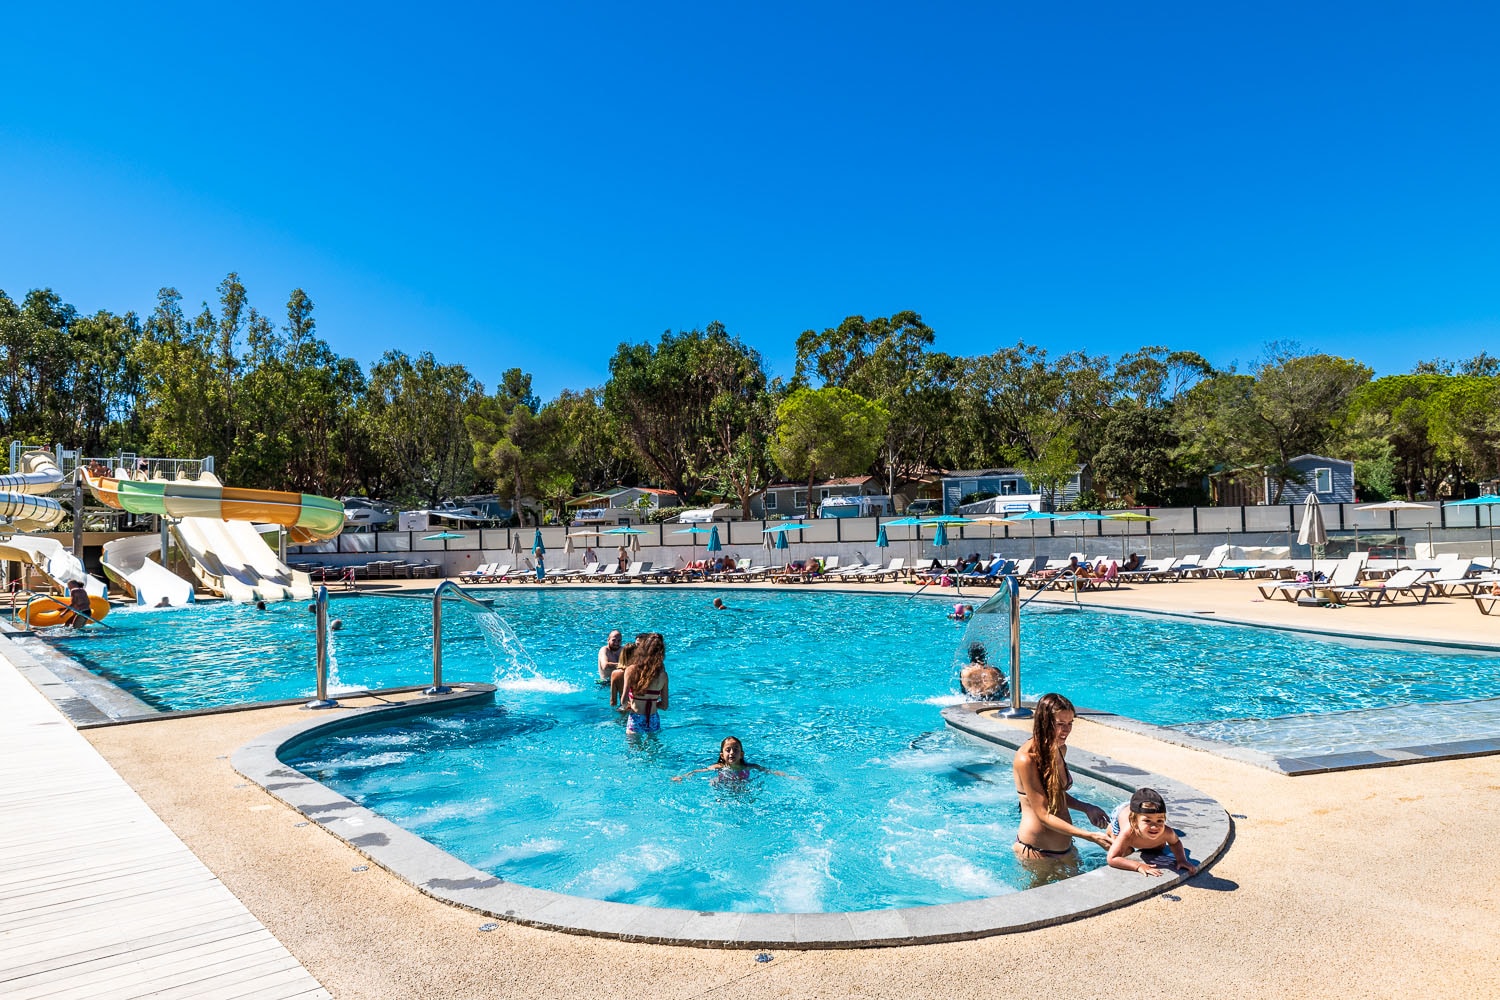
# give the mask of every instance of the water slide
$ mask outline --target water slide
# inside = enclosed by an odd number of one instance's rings
[[[280,561],[254,526],[248,521],[201,517],[184,517],[171,527],[180,547],[190,558],[195,572],[205,586],[236,602],[291,599],[304,600],[313,598],[313,588],[309,574],[292,570]]]
[[[20,459],[20,472],[0,477],[0,518],[6,519],[17,530],[23,532],[52,530],[66,514],[58,501],[35,494],[49,493],[62,485],[63,477],[51,453],[43,451],[26,452]]]
[[[0,560],[22,562],[30,565],[61,592],[66,592],[66,585],[73,580],[83,580],[87,593],[92,597],[107,598],[107,584],[87,574],[81,561],[60,543],[50,538],[16,536],[0,543]]]
[[[194,601],[194,586],[151,558],[160,548],[160,538],[155,535],[138,535],[113,540],[104,544],[100,562],[107,575],[127,593],[135,597],[138,606],[159,607],[164,599],[168,606],[179,607]]]
[[[261,522],[287,528],[290,539],[298,544],[336,537],[344,527],[343,504],[328,498],[291,492],[227,488],[208,472],[193,480],[131,480],[126,473],[118,477],[84,470],[85,480],[96,498],[110,506],[139,514],[155,514],[177,519],[172,529],[183,552],[190,557],[195,573],[205,586],[235,601],[305,599],[313,593],[308,574],[294,572],[278,559],[250,522]]]

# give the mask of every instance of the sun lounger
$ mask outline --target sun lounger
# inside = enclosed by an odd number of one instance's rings
[[[1176,560],[1170,556],[1146,561],[1139,570],[1118,572],[1117,579],[1121,582],[1135,582],[1140,583],[1173,580],[1178,578],[1172,567]]]
[[[1488,616],[1495,615],[1498,607],[1500,607],[1500,595],[1475,595],[1474,598],[1476,605],[1482,614]]]
[[[616,582],[621,583],[628,583],[640,580],[643,574],[650,574],[652,563],[648,561],[637,561],[630,564],[628,569],[622,574],[617,575]]]
[[[871,571],[860,574],[858,578],[861,582],[876,582],[897,580],[908,574],[904,557],[897,557],[892,559],[888,565],[883,568],[876,566]]]
[[[458,578],[460,582],[473,584],[481,582],[489,578],[494,571],[495,567],[494,563],[487,563],[479,566],[468,572],[459,574]]]
[[[1331,588],[1334,598],[1342,603],[1358,600],[1375,607],[1383,603],[1396,604],[1402,596],[1411,597],[1415,603],[1425,604],[1433,589],[1432,584],[1425,579],[1430,575],[1429,571],[1421,569],[1402,569],[1379,583]]]
[[[1353,553],[1344,559],[1333,563],[1327,581],[1287,582],[1269,582],[1258,585],[1257,589],[1263,598],[1269,600],[1279,598],[1294,602],[1301,596],[1319,591],[1333,591],[1356,587],[1368,553]]]

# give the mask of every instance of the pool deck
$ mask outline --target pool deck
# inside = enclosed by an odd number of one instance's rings
[[[250,741],[307,717],[296,707],[275,707],[222,715],[181,717],[89,730],[84,737],[190,849],[334,997],[585,997],[649,991],[653,997],[983,997],[1038,988],[1073,996],[1335,996],[1466,998],[1500,995],[1500,866],[1492,835],[1500,826],[1500,755],[1295,777],[1082,719],[1072,745],[1175,778],[1219,799],[1234,819],[1230,849],[1209,871],[1147,901],[1069,923],[972,941],[847,951],[774,950],[764,962],[752,951],[691,948],[575,936],[502,922],[487,932],[481,915],[434,900],[366,861],[356,851],[232,771],[229,756]],[[1333,610],[1254,601],[1255,587],[1238,580],[1149,585],[1083,596],[1084,603],[1172,612],[1211,612],[1224,618],[1388,638],[1500,645],[1500,619],[1481,616],[1470,601]],[[27,826],[70,822],[67,795],[42,793],[25,803]],[[7,757],[18,772],[50,773],[55,761],[31,734]],[[34,878],[43,866],[22,862]]]

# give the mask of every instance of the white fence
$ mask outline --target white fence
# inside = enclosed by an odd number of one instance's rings
[[[1033,521],[1015,525],[972,524],[948,526],[946,556],[969,553],[1019,555],[1035,552],[1063,558],[1070,552],[1109,556],[1131,551],[1156,555],[1203,553],[1224,542],[1245,547],[1289,546],[1295,555],[1306,555],[1294,541],[1303,511],[1300,505],[1138,509],[1154,521]],[[530,557],[539,530],[549,566],[580,565],[585,549],[591,546],[599,557],[612,560],[620,543],[640,550],[630,558],[651,560],[661,567],[704,557],[707,535],[682,532],[683,524],[636,525],[639,535],[590,535],[572,538],[573,554],[563,552],[571,529],[560,526],[450,531],[452,538],[427,538],[428,532],[347,533],[327,542],[291,548],[291,552],[331,563],[359,562],[383,554],[419,554],[455,571],[502,557],[519,564],[514,552]],[[881,525],[895,518],[818,518],[787,534],[789,551],[764,552],[765,529],[787,521],[717,521],[723,554],[776,563],[808,555],[874,560],[896,556],[932,558],[934,528],[887,527],[887,550],[875,547]],[[1408,555],[1423,548],[1487,555],[1491,508],[1452,508],[1391,512],[1359,510],[1355,504],[1327,505],[1322,508],[1332,547],[1375,546]]]

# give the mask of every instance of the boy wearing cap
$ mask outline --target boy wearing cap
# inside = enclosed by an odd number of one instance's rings
[[[1167,824],[1165,801],[1158,791],[1150,788],[1139,788],[1128,802],[1118,807],[1111,820],[1110,833],[1115,837],[1108,853],[1108,864],[1112,867],[1158,877],[1173,868],[1195,875],[1198,866],[1191,864],[1176,832]],[[1131,853],[1139,851],[1140,859],[1130,858]]]

